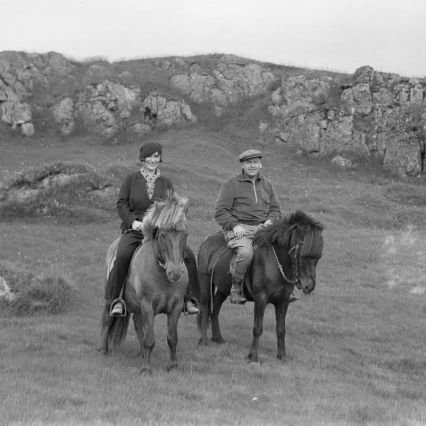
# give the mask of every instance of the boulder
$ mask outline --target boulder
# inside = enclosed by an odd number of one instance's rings
[[[66,97],[58,103],[52,107],[54,119],[59,128],[62,135],[66,136],[70,135],[73,131],[75,127],[74,107],[74,103],[72,97]]]
[[[14,300],[16,298],[16,294],[12,292],[10,287],[6,281],[1,275],[0,278],[0,300],[2,299],[6,301],[6,302],[10,302]]]

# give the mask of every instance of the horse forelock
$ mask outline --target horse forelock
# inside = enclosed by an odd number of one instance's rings
[[[163,201],[156,201],[147,211],[142,222],[142,230],[144,237],[148,239],[153,238],[154,233],[158,229],[169,231],[186,231],[187,227],[186,215],[189,205],[188,198],[180,197],[175,193],[169,193],[167,199]]]
[[[310,256],[318,258],[322,257],[323,243],[322,230],[315,229],[311,229],[311,230],[305,233],[302,248],[300,254],[302,256]]]
[[[302,211],[297,211],[283,218],[272,225],[266,228],[260,230],[256,233],[255,242],[256,246],[262,246],[276,244],[281,247],[286,247],[291,248],[290,245],[297,243],[297,234],[302,237],[303,243],[300,254],[303,255],[309,255],[317,257],[321,257],[323,245],[322,230],[323,232],[323,225]]]
[[[307,214],[304,212],[299,210],[289,215],[286,219],[289,225],[306,226],[310,227],[310,228],[319,230],[323,231],[323,225],[318,221],[317,221]]]
[[[300,254],[302,256],[311,256],[320,258],[322,254],[323,242],[322,232],[324,228],[321,223],[302,211],[297,211],[289,216],[289,222],[296,225],[297,229],[303,236],[303,243]]]

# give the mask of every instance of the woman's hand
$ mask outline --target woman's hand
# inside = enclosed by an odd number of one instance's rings
[[[236,225],[233,229],[234,234],[237,239],[239,239],[243,237],[245,232],[243,227],[240,225]]]
[[[132,223],[132,230],[137,231],[142,231],[142,222],[137,220],[134,220]]]

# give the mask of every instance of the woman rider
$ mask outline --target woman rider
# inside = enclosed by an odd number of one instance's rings
[[[131,259],[137,247],[141,244],[143,239],[142,228],[142,222],[144,214],[155,201],[165,199],[169,191],[173,191],[173,186],[170,180],[161,174],[158,167],[162,159],[162,147],[159,143],[149,142],[141,146],[139,158],[141,162],[140,170],[132,173],[127,176],[121,186],[117,203],[118,214],[122,221],[121,227],[122,233],[117,249],[116,258],[105,288],[105,300],[111,316],[119,316],[124,314],[125,310],[124,300],[120,296],[126,280]],[[197,279],[197,268],[194,253],[187,245],[184,261],[188,271],[189,279],[188,289],[185,298],[184,310],[189,314],[195,314],[199,312],[192,299],[192,288]]]

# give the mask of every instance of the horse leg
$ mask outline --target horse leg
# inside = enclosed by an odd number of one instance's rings
[[[262,298],[255,298],[254,302],[254,316],[253,337],[251,347],[247,358],[249,363],[250,362],[258,363],[258,354],[259,340],[261,335],[263,331],[263,326],[264,314],[266,306],[266,301]]]
[[[144,342],[143,323],[142,318],[140,314],[134,314],[133,316],[133,320],[136,333],[139,341],[140,349],[140,353],[141,357],[144,357]]]
[[[200,312],[198,315],[198,324],[201,336],[199,341],[199,345],[208,346],[208,341],[207,332],[209,319],[210,289],[210,279],[208,274],[199,273],[199,290],[200,288],[199,303]]]
[[[212,335],[212,341],[220,344],[225,343],[225,341],[222,336],[219,324],[219,314],[221,307],[223,303],[226,299],[227,295],[219,291],[217,291],[213,299],[213,311],[211,315]]]
[[[275,305],[276,326],[277,342],[277,358],[281,360],[286,357],[285,344],[285,337],[286,333],[285,324],[285,320],[288,307],[288,300],[283,302]]]
[[[155,344],[154,327],[154,313],[152,307],[147,303],[141,303],[141,321],[143,325],[143,353],[142,366],[140,371],[141,375],[143,373],[152,374],[151,365],[151,354]]]
[[[108,343],[110,331],[115,318],[114,317],[110,317],[109,312],[109,306],[105,306],[102,313],[101,322],[101,342],[98,351],[105,355],[108,353]]]
[[[177,326],[180,315],[182,311],[182,306],[181,308],[180,303],[178,308],[175,307],[172,312],[167,315],[167,341],[169,348],[169,361],[167,365],[167,372],[178,367],[177,357],[176,350],[178,339]]]

